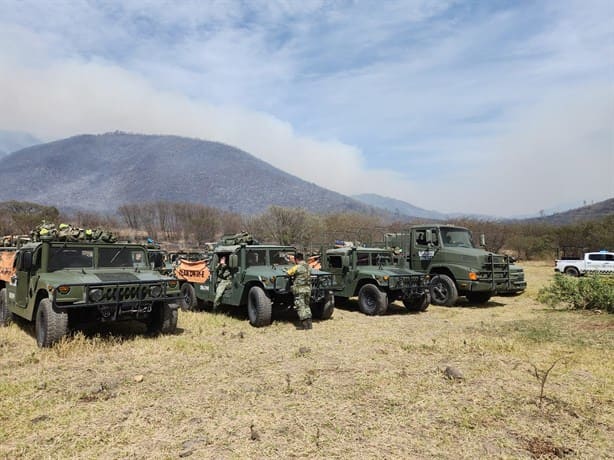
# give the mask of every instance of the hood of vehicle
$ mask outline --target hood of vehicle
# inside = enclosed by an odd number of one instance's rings
[[[480,267],[485,263],[490,253],[482,249],[476,248],[445,247],[436,251],[435,255],[433,256],[432,263],[443,262],[447,264],[454,264]]]
[[[162,276],[156,272],[146,271],[108,270],[86,270],[76,269],[74,270],[62,270],[57,272],[47,273],[41,276],[47,283],[56,286],[63,284],[99,284],[104,283],[108,284],[119,283],[132,283],[145,282],[166,281],[172,278]]]

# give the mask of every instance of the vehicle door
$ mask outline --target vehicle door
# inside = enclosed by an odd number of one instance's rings
[[[19,251],[15,259],[15,274],[13,279],[16,286],[15,293],[15,304],[20,307],[26,308],[28,303],[28,294],[31,277],[31,272],[33,268],[33,252],[29,250],[25,250],[23,251]]]
[[[585,262],[585,270],[588,272],[597,272],[605,270],[605,254],[601,253],[592,253],[588,254],[588,258]]]
[[[424,272],[428,271],[431,261],[439,244],[437,236],[437,228],[432,228],[431,233],[433,242],[427,242],[427,229],[418,229],[414,231],[412,236],[413,240],[411,246],[411,268],[415,270]]]
[[[343,264],[343,256],[340,254],[326,254],[326,265],[325,271],[332,273],[334,277],[335,285],[345,291],[351,280],[348,279],[350,271],[350,267]]]

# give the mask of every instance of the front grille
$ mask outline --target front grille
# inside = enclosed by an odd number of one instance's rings
[[[396,289],[409,290],[419,288],[424,285],[424,275],[404,275],[402,276],[391,276],[389,280],[389,289]]]
[[[110,300],[115,300],[120,302],[124,301],[145,300],[148,296],[150,285],[127,285],[129,286],[109,287],[104,288],[103,293],[103,299]]]
[[[150,303],[156,300],[164,300],[168,299],[164,283],[158,282],[147,282],[149,283],[129,284],[116,283],[114,284],[96,284],[85,286],[85,303],[93,305],[104,305],[128,303],[132,304],[136,302],[141,303]],[[152,291],[158,291],[159,295],[152,297]],[[102,291],[102,295],[94,291]]]
[[[332,274],[328,274],[324,275],[311,275],[311,285],[313,289],[331,289],[334,283],[334,279]]]

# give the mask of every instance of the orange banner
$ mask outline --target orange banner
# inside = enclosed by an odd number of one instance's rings
[[[12,251],[0,251],[0,279],[6,282],[10,282],[10,279],[15,273],[13,265],[16,253],[13,249]]]
[[[203,283],[209,278],[210,272],[205,261],[191,261],[183,259],[180,259],[180,263],[175,269],[175,275],[178,279],[188,281],[188,282]]]
[[[321,268],[320,256],[318,255],[314,255],[316,256],[312,256],[308,257],[307,262],[310,267],[314,269],[320,270]]]

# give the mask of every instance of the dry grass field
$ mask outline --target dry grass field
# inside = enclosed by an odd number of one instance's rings
[[[122,325],[75,336],[51,349],[38,350],[30,327],[19,323],[0,329],[0,458],[306,458],[611,458],[614,451],[614,316],[606,314],[552,310],[534,300],[538,289],[552,277],[552,263],[524,263],[529,289],[521,297],[495,297],[481,309],[462,305],[452,308],[431,306],[425,314],[407,314],[400,305],[383,317],[366,317],[353,308],[337,309],[331,321],[315,323],[312,331],[296,331],[291,314],[266,328],[252,328],[242,313],[180,312],[178,333],[172,336],[146,337],[137,325]],[[460,370],[465,378],[451,381],[443,372],[450,365]],[[539,380],[554,363],[545,380]]]

